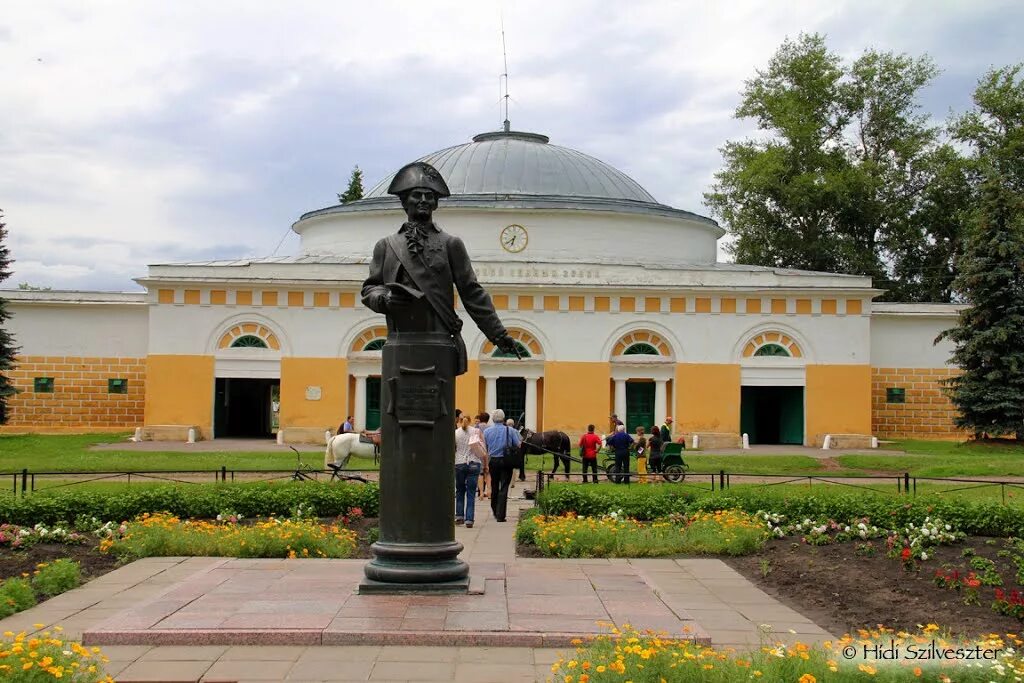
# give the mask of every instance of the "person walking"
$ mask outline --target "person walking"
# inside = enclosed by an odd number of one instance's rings
[[[672,435],[671,433],[673,421],[672,417],[668,415],[660,428],[660,434],[663,445],[666,444],[672,443]]]
[[[486,412],[481,412],[474,417],[473,422],[473,426],[476,430],[476,434],[472,437],[471,442],[479,442],[484,453],[486,456],[486,445],[483,438],[483,432],[489,426],[490,420],[490,415]],[[490,493],[488,491],[488,486],[489,472],[485,472],[479,481],[478,494],[480,498],[491,498]]]
[[[651,473],[661,473],[662,469],[662,441],[660,435],[660,429],[655,425],[651,425],[651,435],[648,441],[649,465]]]
[[[471,421],[468,415],[461,415],[455,433],[456,450],[455,455],[455,476],[456,490],[455,525],[464,524],[468,528],[473,528],[475,517],[475,503],[478,479],[481,474],[487,475],[487,455],[477,428],[470,426]]]
[[[586,433],[582,435],[579,444],[580,448],[584,483],[588,483],[588,467],[593,473],[593,482],[598,484],[597,463],[597,458],[598,452],[601,446],[601,438],[595,432],[595,425],[589,423]]]
[[[483,433],[487,452],[491,489],[491,508],[497,522],[506,522],[508,492],[515,468],[511,459],[514,453],[521,446],[521,439],[518,432],[504,424],[505,416],[501,409],[496,409],[491,415],[493,424]]]
[[[618,425],[614,434],[606,438],[606,442],[609,447],[613,448],[615,456],[615,465],[617,473],[614,479],[615,483],[629,483],[629,474],[630,448],[634,442],[632,438],[625,430],[625,425]]]

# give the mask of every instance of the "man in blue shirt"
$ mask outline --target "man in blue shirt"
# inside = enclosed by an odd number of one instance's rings
[[[629,483],[629,466],[630,462],[629,449],[633,443],[633,439],[625,430],[625,425],[620,424],[616,427],[616,431],[610,436],[606,437],[606,444],[614,450],[615,464],[618,474],[614,479],[615,483]]]
[[[497,409],[491,414],[492,426],[486,429],[483,434],[486,448],[488,452],[488,459],[491,482],[491,508],[497,522],[506,522],[506,517],[508,492],[515,468],[505,461],[505,452],[506,446],[511,446],[517,449],[521,446],[521,439],[518,432],[504,424],[505,416],[501,409]]]

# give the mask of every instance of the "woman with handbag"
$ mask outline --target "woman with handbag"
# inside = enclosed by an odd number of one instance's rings
[[[487,473],[487,455],[479,435],[479,430],[470,426],[470,419],[468,415],[462,415],[458,420],[458,426],[455,433],[456,448],[455,459],[456,503],[456,526],[464,523],[467,528],[473,528],[475,517],[475,504],[477,484],[480,473]]]

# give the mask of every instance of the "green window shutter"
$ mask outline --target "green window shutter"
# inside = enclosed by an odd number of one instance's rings
[[[261,338],[255,335],[242,335],[234,340],[231,345],[231,348],[268,348],[267,343]]]
[[[108,380],[108,393],[113,394],[127,394],[128,384],[128,380],[126,379],[112,378]]]
[[[788,357],[791,355],[786,348],[778,344],[765,344],[756,350],[754,354],[755,357]]]
[[[630,345],[623,353],[623,355],[660,355],[659,351],[653,345],[643,342],[639,342]]]
[[[50,377],[36,377],[34,380],[33,389],[35,393],[54,393],[54,379]]]
[[[886,389],[886,403],[901,404],[905,403],[905,388],[890,387]]]

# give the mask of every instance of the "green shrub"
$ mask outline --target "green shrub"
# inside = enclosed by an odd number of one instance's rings
[[[912,523],[919,524],[927,517],[940,517],[968,535],[1002,536],[1024,536],[1024,517],[1019,508],[996,503],[938,496],[921,496],[916,498],[878,493],[845,493],[834,490],[818,491],[806,494],[780,493],[768,488],[750,488],[711,492],[697,492],[670,485],[649,486],[581,485],[554,484],[545,488],[538,496],[537,505],[545,514],[556,516],[572,512],[588,516],[598,516],[619,509],[627,516],[642,520],[654,520],[675,513],[736,509],[751,513],[764,510],[786,515],[792,519],[817,518],[844,520],[867,517],[877,524],[892,528]]]
[[[23,578],[11,578],[0,583],[0,619],[29,608],[36,604],[36,598],[29,581]]]
[[[10,523],[32,526],[37,523],[53,524],[78,519],[94,518],[104,522],[118,522],[133,519],[143,514],[165,511],[183,518],[215,518],[221,511],[230,509],[247,518],[288,515],[300,505],[313,508],[322,516],[341,516],[358,506],[366,516],[377,516],[379,507],[379,488],[374,484],[334,484],[311,482],[291,483],[261,482],[241,484],[186,484],[124,490],[115,493],[84,490],[77,490],[73,487],[19,498],[14,496],[0,497],[0,518]]]
[[[535,517],[541,514],[541,510],[535,507],[521,510],[520,515],[515,534],[516,542],[520,544],[533,544],[537,528]]]
[[[37,565],[37,569],[32,578],[32,586],[41,596],[52,597],[77,587],[81,584],[80,566],[78,562],[66,559],[60,559],[51,563]]]

